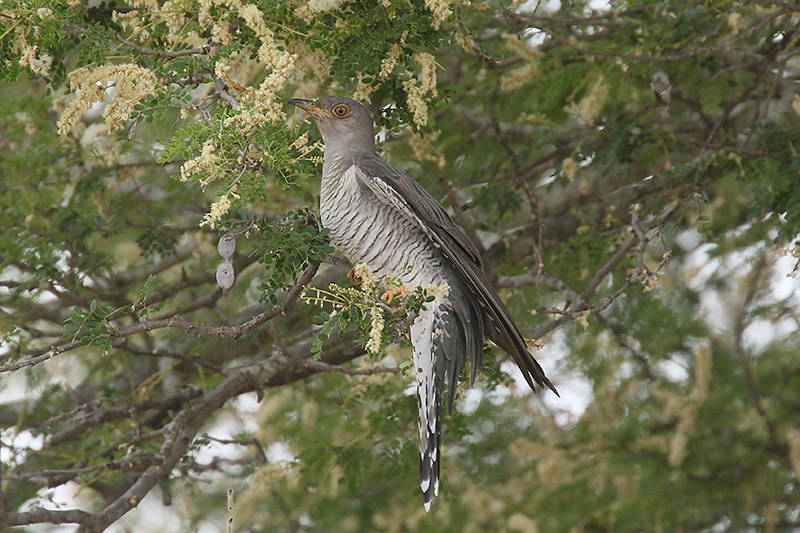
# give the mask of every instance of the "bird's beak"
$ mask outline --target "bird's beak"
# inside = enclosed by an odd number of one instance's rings
[[[326,111],[316,106],[316,104],[314,101],[302,99],[290,99],[288,103],[296,106],[305,111],[309,112],[313,117],[326,118],[331,118],[330,114]]]

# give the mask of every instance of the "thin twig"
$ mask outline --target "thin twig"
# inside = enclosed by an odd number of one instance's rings
[[[344,367],[337,365],[333,365],[320,361],[309,359],[294,359],[300,366],[320,372],[339,373],[351,376],[364,376],[385,373],[399,373],[400,369],[397,367],[378,367],[367,369],[353,369]]]
[[[117,40],[129,47],[145,55],[153,55],[169,59],[192,55],[196,55],[209,53],[213,49],[213,44],[206,44],[195,48],[173,51],[154,50],[137,44],[124,38],[119,34],[117,34]]]
[[[741,363],[747,388],[752,400],[754,407],[766,425],[771,436],[775,438],[775,428],[773,422],[768,416],[763,406],[748,355],[744,347],[743,336],[747,326],[746,322],[748,311],[754,299],[759,288],[759,283],[767,265],[766,253],[760,253],[757,258],[749,276],[749,282],[746,295],[739,309],[734,326],[735,338],[735,349]]]

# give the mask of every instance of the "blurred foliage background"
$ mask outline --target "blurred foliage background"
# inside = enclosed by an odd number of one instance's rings
[[[800,531],[800,375],[796,236],[800,230],[800,6],[785,1],[591,2],[268,0],[6,0],[0,4],[0,435],[0,527],[104,531],[223,531],[231,518],[233,531]],[[401,310],[383,331],[378,353],[364,354],[371,327],[368,293],[345,301],[346,320],[315,298],[302,300],[303,287],[349,286],[344,261],[336,258],[315,218],[321,155],[318,133],[284,102],[294,96],[313,98],[326,94],[354,95],[376,113],[381,153],[439,197],[480,248],[488,272],[562,397],[531,394],[491,345],[476,389],[461,389],[455,415],[445,418],[441,496],[426,515],[417,488],[415,405]],[[235,240],[232,252],[215,246],[224,234]]]

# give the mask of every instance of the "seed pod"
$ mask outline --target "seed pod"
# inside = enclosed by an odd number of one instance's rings
[[[229,259],[225,259],[220,264],[216,272],[216,280],[220,288],[226,293],[234,284],[235,274],[233,265]]]
[[[218,243],[218,251],[221,256],[226,259],[232,256],[236,248],[236,243],[235,238],[232,234],[228,234],[222,237],[221,237]]]

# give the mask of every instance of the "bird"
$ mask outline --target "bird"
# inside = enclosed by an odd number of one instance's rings
[[[413,179],[384,160],[377,153],[372,115],[361,103],[347,97],[325,96],[315,100],[292,99],[287,102],[309,113],[322,137],[324,152],[319,209],[321,225],[328,230],[331,243],[354,265],[366,264],[377,278],[388,275],[401,280],[405,287],[445,285],[449,288],[417,314],[410,326],[418,405],[419,475],[424,507],[429,510],[433,496],[438,496],[440,470],[442,393],[448,391],[447,410],[451,415],[459,377],[466,364],[470,364],[470,387],[474,384],[482,359],[484,338],[489,338],[512,357],[530,388],[545,387],[559,394],[527,347],[525,340],[507,308],[487,279],[478,249],[437,200]]]

